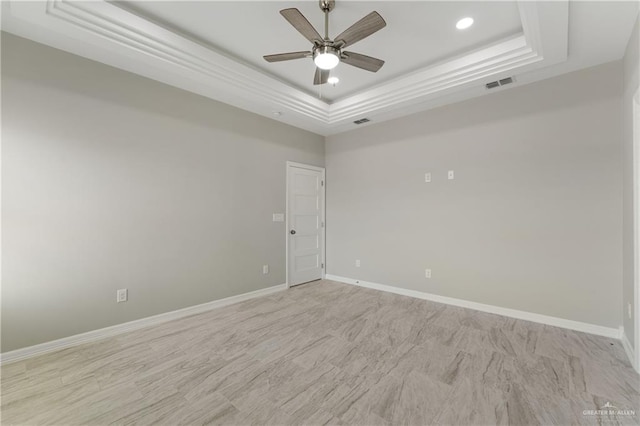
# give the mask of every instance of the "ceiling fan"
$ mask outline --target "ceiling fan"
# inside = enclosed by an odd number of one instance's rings
[[[312,50],[269,55],[263,56],[267,62],[277,62],[312,57],[317,68],[314,77],[314,86],[327,83],[331,69],[335,68],[341,61],[347,64],[372,72],[376,72],[385,64],[382,60],[365,55],[342,50],[371,35],[386,26],[384,19],[375,10],[344,31],[333,40],[329,39],[329,24],[328,20],[329,14],[335,7],[335,0],[319,0],[319,5],[325,16],[325,34],[324,39],[297,8],[281,9],[280,14],[308,40],[313,43]]]

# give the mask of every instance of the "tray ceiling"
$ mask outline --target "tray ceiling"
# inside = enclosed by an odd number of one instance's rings
[[[319,32],[323,32],[324,19],[316,1],[297,2],[285,1],[251,2],[197,2],[137,1],[117,4],[143,17],[149,18],[167,28],[172,29],[275,77],[314,96],[322,95],[324,100],[333,101],[458,55],[523,32],[517,2],[358,2],[337,0],[335,9],[329,14],[330,36],[335,36],[374,9],[387,21],[387,27],[348,49],[387,61],[378,73],[372,73],[341,64],[331,73],[341,79],[336,86],[313,86],[312,81],[315,68],[311,58],[270,64],[261,57],[266,54],[308,50],[312,45],[279,15],[280,10],[294,6],[299,9]],[[464,31],[457,30],[455,24],[460,18],[472,15],[476,24]]]
[[[487,93],[484,83],[515,75],[516,84],[565,72],[571,67],[592,65],[596,58],[587,63],[569,59],[569,5],[567,1],[543,2],[459,2],[339,1],[331,16],[331,35],[335,35],[371,11],[376,10],[386,19],[387,27],[353,46],[353,51],[379,57],[387,62],[379,73],[373,74],[341,64],[335,71],[342,81],[335,87],[323,85],[322,97],[311,83],[314,67],[309,59],[273,64],[264,62],[261,55],[308,49],[308,42],[279,15],[279,9],[297,6],[317,28],[321,29],[322,17],[316,1],[276,2],[267,1],[199,2],[125,2],[49,0],[32,2],[6,1],[2,3],[2,29],[21,36],[218,100],[323,135],[333,134],[355,128],[353,121],[366,117],[376,122]],[[638,6],[628,3],[616,8],[576,7],[588,18],[590,34],[595,34],[605,47],[628,39]],[[456,20],[464,16],[474,16],[474,27],[462,31],[455,29]],[[603,18],[616,19],[615,27],[601,23]],[[597,32],[607,27],[607,35]]]

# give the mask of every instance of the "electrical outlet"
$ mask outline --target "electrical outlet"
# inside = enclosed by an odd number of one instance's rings
[[[126,289],[121,289],[117,290],[117,301],[118,303],[125,302],[128,300],[128,290]]]
[[[431,269],[425,269],[425,278],[426,278],[430,279],[431,277]]]
[[[268,274],[269,272],[269,265],[263,265],[262,272],[263,270],[263,274]]]
[[[628,318],[631,319],[632,317],[632,307],[631,303],[628,303]]]
[[[284,222],[285,218],[285,217],[284,213],[274,213],[272,216],[273,223],[274,222]]]
[[[453,170],[449,170],[447,175],[449,180],[453,180],[454,178],[454,172]]]
[[[361,263],[359,259],[355,260],[355,265],[356,267],[360,267],[361,265]]]
[[[425,181],[426,183],[430,183],[431,181],[431,173],[425,173]]]

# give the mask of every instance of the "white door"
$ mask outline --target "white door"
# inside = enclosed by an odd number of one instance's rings
[[[324,258],[324,169],[316,167],[287,162],[287,244],[288,284],[291,286],[323,278]]]

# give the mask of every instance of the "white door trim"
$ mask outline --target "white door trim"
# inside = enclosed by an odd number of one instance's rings
[[[289,232],[290,228],[289,217],[289,168],[293,167],[306,169],[321,172],[323,185],[321,191],[321,199],[322,203],[321,212],[321,218],[323,225],[321,235],[322,246],[321,257],[321,261],[323,265],[322,272],[322,278],[325,279],[326,263],[326,221],[325,216],[326,202],[326,189],[325,168],[306,164],[289,161],[287,161],[285,170],[286,188],[285,222],[286,264],[285,262],[286,283],[287,287],[291,287],[289,280]]]
[[[632,98],[632,123],[633,151],[633,213],[634,243],[633,247],[634,261],[634,321],[634,359],[633,361],[635,369],[640,372],[640,86]],[[626,308],[622,314],[626,315]]]

